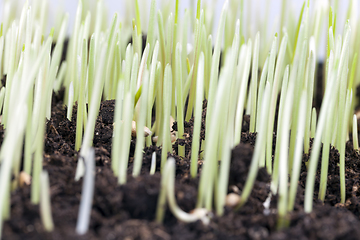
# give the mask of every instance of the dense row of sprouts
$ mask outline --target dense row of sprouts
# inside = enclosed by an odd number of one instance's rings
[[[65,88],[64,102],[68,108],[67,117],[71,121],[73,105],[77,104],[75,150],[79,152],[75,180],[85,177],[76,232],[83,234],[88,230],[94,186],[94,151],[92,147],[96,120],[101,100],[116,99],[114,114],[114,130],[112,140],[111,167],[120,184],[126,184],[131,138],[137,136],[132,176],[140,176],[144,147],[154,144],[161,147],[161,170],[162,178],[156,220],[162,222],[167,204],[177,218],[186,222],[200,220],[207,224],[213,211],[218,216],[223,215],[227,197],[231,150],[240,143],[244,112],[250,115],[249,133],[257,132],[256,144],[248,177],[234,208],[239,209],[245,204],[252,190],[259,167],[265,167],[271,176],[271,194],[278,194],[279,228],[287,226],[287,216],[294,208],[303,153],[307,154],[311,151],[306,184],[304,209],[308,213],[312,211],[315,178],[319,159],[321,163],[321,177],[319,199],[325,200],[330,146],[334,146],[340,153],[340,188],[341,202],[345,203],[345,145],[351,131],[354,149],[358,150],[357,119],[355,113],[355,89],[360,80],[359,63],[356,58],[360,45],[355,43],[360,31],[354,5],[357,1],[351,1],[343,34],[336,33],[337,0],[334,10],[322,1],[304,2],[298,21],[287,13],[287,1],[283,1],[279,33],[268,38],[266,22],[262,23],[258,33],[252,33],[249,22],[244,15],[244,1],[228,0],[223,6],[215,37],[211,35],[214,13],[210,6],[197,1],[196,9],[190,8],[180,14],[178,0],[163,4],[162,11],[156,9],[156,0],[151,0],[147,32],[142,29],[139,0],[134,1],[135,19],[130,13],[122,25],[116,13],[108,27],[104,1],[98,0],[95,10],[89,11],[89,6],[79,1],[67,49],[65,62],[61,60],[69,22],[69,14],[61,13],[49,34],[46,29],[48,0],[34,0],[31,5],[26,1],[18,17],[13,1],[4,0],[0,33],[0,78],[6,80],[0,91],[1,121],[6,131],[0,154],[0,236],[4,220],[10,217],[10,193],[19,186],[23,172],[31,177],[31,203],[41,205],[41,216],[46,230],[51,231],[54,227],[52,222],[48,175],[42,168],[46,119],[50,119],[52,93]],[[190,174],[192,178],[200,177],[196,210],[192,213],[185,213],[177,206],[174,194],[174,159],[168,159],[168,153],[173,154],[175,139],[184,139],[184,122],[193,117],[195,122],[192,137]],[[322,47],[320,39],[323,26],[327,29],[327,49],[324,61],[324,79],[316,79],[318,49]],[[207,99],[205,140],[201,140],[202,103]],[[324,91],[321,107],[317,112],[313,103],[315,91]],[[179,158],[185,158],[185,146],[177,145]],[[150,173],[154,175],[156,158],[154,153]],[[198,173],[198,160],[203,161],[201,174]],[[318,81],[323,81],[324,89],[316,89]],[[177,121],[177,132],[172,131],[173,121]],[[146,44],[142,46],[143,34],[146,34]],[[278,121],[274,122],[278,104]],[[272,142],[275,126],[277,138]],[[155,122],[151,122],[154,109]]]

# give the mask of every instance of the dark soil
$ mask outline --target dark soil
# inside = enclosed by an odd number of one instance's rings
[[[113,124],[114,101],[104,101],[101,105],[94,136],[94,145],[96,156],[96,175],[95,188],[89,232],[79,237],[75,232],[75,228],[81,195],[82,181],[74,181],[78,153],[74,151],[76,106],[73,111],[73,122],[66,119],[66,108],[62,106],[61,96],[54,95],[53,100],[52,117],[47,124],[43,167],[49,172],[52,210],[55,228],[50,234],[44,231],[39,214],[39,207],[30,203],[30,186],[19,188],[12,193],[11,202],[11,218],[4,223],[3,239],[157,239],[360,239],[360,199],[359,180],[360,170],[359,153],[352,150],[350,141],[346,148],[346,170],[347,200],[345,204],[340,204],[339,171],[339,155],[335,149],[331,149],[328,183],[326,198],[324,203],[317,200],[319,180],[319,170],[317,174],[314,198],[314,210],[310,215],[303,212],[304,190],[306,175],[305,163],[309,158],[304,154],[302,170],[294,212],[289,215],[290,228],[277,232],[276,195],[273,199],[268,216],[264,213],[264,202],[269,195],[270,179],[265,169],[260,169],[252,192],[247,203],[238,211],[226,207],[223,217],[215,216],[207,227],[199,221],[189,224],[181,223],[167,209],[164,224],[160,225],[154,221],[161,180],[160,165],[161,148],[155,146],[145,147],[141,176],[137,178],[131,177],[133,156],[136,139],[132,138],[127,183],[119,187],[111,169],[111,140]],[[176,141],[172,155],[176,158],[176,200],[181,208],[188,212],[195,208],[199,178],[193,179],[189,177],[190,154],[193,126],[193,119],[185,123],[185,139]],[[247,127],[250,118],[245,116],[241,143],[232,150],[228,192],[241,192],[245,183],[253,154],[256,135],[248,132]],[[149,175],[151,156],[154,151],[157,156],[157,172],[153,175]],[[185,159],[177,156],[177,144],[186,145],[187,153]],[[205,139],[205,124],[203,119],[201,137]],[[4,130],[0,127],[0,142],[3,138]],[[206,114],[206,102],[203,104],[203,118]],[[176,123],[172,128],[176,130]]]

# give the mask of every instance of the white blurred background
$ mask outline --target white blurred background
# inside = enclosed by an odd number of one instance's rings
[[[257,31],[261,31],[263,41],[269,41],[275,33],[280,31],[280,23],[282,2],[286,1],[286,14],[288,18],[298,19],[303,1],[299,0],[233,0],[239,9],[242,2],[244,3],[243,12],[244,16],[244,20],[241,24],[243,28],[242,30],[246,38],[254,36]],[[49,6],[47,6],[49,10],[47,32],[53,26],[57,15],[62,12],[68,12],[70,17],[69,32],[71,34],[73,24],[70,23],[74,22],[78,0],[48,0]],[[128,25],[135,16],[135,0],[103,0],[107,8],[109,22],[116,11],[119,13],[120,21]],[[336,32],[341,34],[346,18],[346,13],[349,4],[349,0],[311,0],[311,9],[313,12],[315,4],[338,5],[337,26]],[[202,0],[202,7],[214,11],[213,22],[213,36],[216,32],[217,24],[221,10],[225,0]],[[142,28],[145,33],[148,26],[147,22],[149,14],[150,4],[151,0],[139,0],[140,5]],[[184,13],[185,9],[196,8],[196,0],[180,0],[180,16]],[[168,8],[169,11],[174,12],[175,0],[157,0],[158,8],[163,7]],[[326,34],[324,25],[321,34],[324,38],[320,40],[320,49],[318,49],[318,57],[323,58],[325,51]],[[10,1],[15,5],[22,6],[25,0],[0,0],[0,21],[2,21],[4,1]],[[95,10],[97,0],[83,0],[85,9]],[[19,15],[22,7],[18,7],[18,13]],[[356,11],[358,6],[353,6]],[[358,0],[352,1],[356,3]]]

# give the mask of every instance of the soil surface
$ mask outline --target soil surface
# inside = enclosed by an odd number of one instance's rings
[[[96,158],[96,179],[89,231],[83,237],[76,234],[75,229],[81,196],[82,180],[74,181],[75,172],[78,159],[78,152],[74,150],[76,123],[76,105],[73,110],[72,122],[66,118],[66,109],[62,102],[62,92],[53,96],[51,119],[47,123],[47,128],[44,140],[45,144],[43,167],[49,172],[52,213],[55,227],[53,233],[44,231],[39,212],[39,207],[30,203],[30,186],[16,189],[11,196],[11,218],[4,223],[3,235],[2,239],[119,239],[322,239],[360,239],[360,168],[359,153],[353,150],[351,139],[346,146],[346,204],[340,204],[339,155],[336,149],[332,148],[330,154],[328,182],[325,203],[317,200],[320,177],[320,162],[316,178],[314,197],[314,211],[310,214],[305,214],[303,209],[306,174],[306,164],[310,157],[304,154],[294,213],[289,214],[289,228],[281,231],[277,229],[277,196],[273,196],[269,210],[265,211],[263,204],[270,192],[270,178],[265,169],[259,170],[254,187],[247,203],[238,212],[226,207],[224,216],[214,216],[208,226],[199,221],[189,224],[178,221],[167,209],[163,225],[154,221],[161,180],[160,167],[161,147],[151,146],[145,148],[141,175],[135,179],[131,176],[136,137],[131,140],[127,184],[119,186],[111,168],[111,146],[115,100],[102,102],[96,124],[94,143]],[[192,141],[193,118],[189,122],[185,122],[185,136],[174,143],[172,155],[176,160],[176,182],[175,186],[176,200],[181,209],[187,212],[195,209],[199,178],[192,179],[189,175],[191,145]],[[241,194],[250,166],[257,134],[248,132],[249,117],[245,115],[241,143],[232,150],[228,192]],[[156,152],[157,166],[155,175],[149,175],[152,152]],[[204,101],[201,140],[205,139],[206,100]],[[177,157],[177,145],[185,145],[186,149],[185,158]],[[319,108],[321,92],[317,92],[314,104]],[[4,136],[4,129],[0,125],[0,144]],[[202,161],[198,161],[198,168],[201,172]],[[176,122],[172,129],[177,130]]]

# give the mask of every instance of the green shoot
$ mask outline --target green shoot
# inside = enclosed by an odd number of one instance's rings
[[[355,53],[353,59],[351,69],[349,81],[348,88],[349,91],[352,87],[353,90],[355,86],[354,83],[355,73],[358,59],[357,57],[357,53]]]
[[[134,52],[138,54],[139,58],[141,58],[141,52],[142,54],[141,49],[140,40],[141,40],[139,36],[137,34],[137,26],[135,24],[135,20],[133,20],[133,27],[132,36],[133,48]]]
[[[331,38],[334,38],[335,32],[334,20],[333,13],[333,9],[334,8],[330,7],[328,21],[328,25],[329,29],[334,29],[333,34],[334,35],[328,35],[328,39],[326,40],[328,40],[327,51],[327,58],[329,58],[330,54],[331,47],[330,49]]]
[[[168,201],[168,204],[171,211],[175,216],[178,219],[183,222],[187,223],[194,222],[200,220],[202,221],[204,225],[208,225],[210,221],[210,216],[209,212],[205,209],[201,208],[193,209],[195,210],[191,213],[187,213],[180,209],[176,203],[174,187],[175,185],[175,159],[173,158],[169,158],[166,164],[164,171],[166,173],[163,177],[165,178],[166,190],[165,189]]]
[[[167,184],[168,178],[164,176],[170,175],[168,174],[171,172],[167,171],[163,171],[163,173],[160,185],[160,191],[157,202],[156,215],[155,219],[157,223],[162,224],[164,219],[166,208],[166,196]],[[168,168],[169,164],[167,164],[166,163],[165,168]]]
[[[243,118],[243,113],[246,96],[246,92],[248,87],[248,81],[251,62],[251,58],[252,44],[250,38],[246,47],[246,55],[245,60],[244,67],[242,72],[238,70],[238,76],[242,73],[241,80],[240,91],[237,104],[236,113],[235,124],[235,128],[234,145],[238,145],[240,143]]]
[[[310,57],[307,64],[307,69],[308,74],[306,75],[307,91],[307,98],[306,116],[305,121],[306,121],[305,125],[304,146],[304,153],[307,154],[309,153],[310,143],[310,136],[311,118],[311,114],[313,98],[314,87],[315,73],[315,68],[316,66],[314,54],[315,53],[311,52]]]
[[[96,72],[94,87],[95,91],[92,92],[91,102],[87,122],[86,128],[84,134],[84,136],[80,153],[80,158],[85,156],[84,154],[88,152],[92,144],[94,133],[95,126],[101,99],[101,95],[103,88],[104,84],[104,80],[103,71],[105,67],[105,58],[106,48],[104,48],[101,53],[100,58],[98,61],[98,68]],[[82,162],[79,159],[76,172],[75,179],[78,180],[84,175],[85,171],[83,160]]]
[[[164,84],[163,99],[167,99],[163,102],[163,128],[162,132],[163,136],[162,135],[163,144],[161,156],[161,170],[162,172],[166,162],[166,161],[169,150],[171,148],[170,129],[170,125],[171,103],[171,99],[172,79],[171,66],[168,64],[165,68],[164,80]]]
[[[280,132],[282,128],[281,127],[282,121],[281,123],[280,119],[283,119],[284,109],[286,97],[286,92],[288,87],[289,75],[289,65],[287,65],[285,69],[282,85],[280,97],[278,121],[277,130],[276,135],[278,136],[276,140],[276,146],[274,159],[274,163],[272,175],[271,189],[274,194],[276,194],[278,189],[279,164],[280,150],[282,139]]]
[[[0,78],[2,78],[3,74],[2,66],[4,51],[3,52],[4,48],[4,38],[2,35],[0,38]],[[0,86],[2,86],[2,83],[0,83]]]
[[[84,113],[86,110],[85,105],[86,107],[85,98],[85,88],[86,78],[87,62],[88,54],[87,49],[88,49],[87,45],[87,41],[85,38],[83,41],[82,48],[81,61],[79,64],[81,67],[81,77],[79,89],[78,101],[77,112],[76,129],[75,150],[79,151],[82,142],[83,132],[84,117]]]
[[[166,40],[165,57],[165,64],[171,64],[172,59],[173,41],[177,40],[173,38],[174,25],[173,16],[171,12],[167,20],[166,36]]]
[[[15,55],[16,57],[15,50],[15,25],[13,25],[11,31],[11,37],[12,41],[10,46],[10,50],[9,54],[11,54],[9,60],[9,68],[7,74],[7,79],[9,79],[6,83],[5,88],[6,86],[6,91],[4,103],[3,115],[2,124],[3,122],[5,129],[7,126],[8,119],[9,103],[10,99],[9,99],[11,91],[12,80],[14,76],[15,68],[14,70],[15,62]]]
[[[265,149],[266,137],[266,121],[262,121],[259,126],[260,130],[257,137],[253,156],[251,161],[250,170],[248,174],[247,180],[243,189],[240,201],[236,208],[237,210],[241,207],[246,203],[251,192],[256,178],[259,166],[259,163],[261,155],[261,149]],[[270,85],[267,81],[264,94],[261,106],[261,118],[266,120],[268,113],[268,105],[270,97]]]
[[[205,95],[205,99],[208,99],[209,91],[209,83],[211,71],[212,57],[212,50],[213,46],[212,42],[212,37],[210,34],[209,37],[207,39],[207,46],[204,52],[205,56],[205,70],[204,85]]]
[[[113,69],[114,71],[112,77],[112,89],[108,92],[111,92],[111,98],[116,98],[116,91],[119,79],[120,78],[122,74],[123,66],[122,51],[121,42],[122,42],[119,36],[121,36],[121,22],[119,25],[119,30],[116,34],[115,41],[116,41],[116,45],[114,46],[115,50],[114,55],[115,58],[113,64]]]
[[[67,115],[67,119],[70,121],[72,120],[72,116],[73,104],[72,105],[74,98],[74,86],[72,81],[69,86],[68,95]]]
[[[257,92],[258,72],[259,51],[260,34],[259,32],[258,32],[255,39],[253,57],[252,70],[251,77],[252,75],[251,82],[251,108],[249,132],[255,132],[256,114],[256,106]]]
[[[32,141],[33,143],[32,134],[32,116],[30,112],[28,112],[27,121],[26,131],[25,136],[24,158],[24,171],[30,175],[31,175],[32,159]],[[34,95],[33,90],[30,90],[28,102],[28,109],[32,109],[33,107],[33,101]],[[0,94],[1,102],[3,102],[3,100],[5,92],[5,88],[1,88]]]
[[[310,136],[310,138],[315,138],[316,128],[317,117],[317,113],[315,108],[312,109],[311,120]]]
[[[67,92],[65,95],[65,99],[72,100],[71,103],[69,100],[68,106],[67,106],[69,111],[70,110],[67,114],[69,121],[71,121],[72,113],[72,109],[73,101],[76,101],[77,99],[78,84],[77,77],[78,72],[77,67],[78,44],[79,39],[81,39],[80,30],[81,19],[82,13],[82,1],[79,1],[76,13],[74,29],[73,33],[73,37],[71,38],[67,52],[67,61],[69,65],[69,70],[65,79],[67,80],[66,84],[64,85],[69,86],[72,82],[73,88],[73,90],[71,94],[71,87],[67,88]],[[69,96],[72,94],[73,96],[74,97]]]
[[[130,82],[132,65],[136,64],[134,63],[133,63],[135,55],[137,59],[138,55],[133,54],[133,50],[131,44],[129,44],[126,48],[125,65],[124,80],[124,91],[129,91],[130,87]]]
[[[160,146],[162,142],[162,135],[163,129],[162,131],[163,107],[163,78],[162,71],[163,73],[161,62],[158,62],[156,65],[155,77],[156,81],[155,85],[157,86],[156,93],[156,107],[155,105],[156,110],[155,117],[157,120],[155,123],[154,129],[155,135],[159,136],[158,137],[158,140],[156,144],[158,146]]]
[[[312,146],[312,153],[310,157],[310,161],[308,167],[308,171],[306,183],[305,192],[304,208],[305,212],[310,213],[313,207],[313,198],[314,186],[316,171],[318,163],[318,158],[320,153],[321,143],[323,133],[330,103],[334,98],[331,98],[335,93],[338,87],[334,74],[327,77],[332,77],[328,81],[326,88],[324,97],[323,104],[320,111],[318,123],[316,129],[315,138],[314,142]],[[330,59],[332,58],[332,54],[330,54]],[[330,70],[332,64],[330,62]]]
[[[137,93],[135,95],[135,102],[137,102],[141,94],[142,90],[142,83],[143,77],[145,70],[146,66],[146,62],[149,54],[149,50],[150,46],[149,45],[145,47],[140,64],[139,69],[139,71],[136,84],[136,89],[138,89]],[[147,91],[147,89],[144,90]],[[138,94],[140,95],[136,96]],[[136,103],[134,105],[135,107]]]
[[[51,212],[50,191],[49,180],[48,172],[44,170],[41,173],[41,191],[40,210],[40,214],[42,222],[46,231],[49,232],[53,231],[54,227],[54,225]]]
[[[43,124],[46,118],[46,108],[47,102],[45,101],[47,94],[46,90],[49,89],[45,84],[49,84],[49,79],[43,79],[48,74],[49,68],[50,60],[48,57],[48,61],[44,61],[43,67],[40,71],[45,75],[39,74],[39,80],[41,92],[41,100],[40,102],[38,120],[39,122],[35,138],[35,145],[36,147],[34,157],[33,169],[32,173],[31,196],[31,202],[34,204],[38,204],[40,200],[40,176],[42,171],[42,167],[44,146],[44,142],[45,124]]]
[[[225,116],[222,121],[229,121],[227,123],[231,129],[229,135],[222,134],[222,138],[226,138],[224,139],[220,139],[219,153],[219,157],[225,154],[223,151],[223,147],[228,148],[228,146],[221,143],[225,143],[225,139],[228,137],[232,140],[229,142],[230,146],[234,146],[234,129],[239,128],[238,123],[237,114],[237,110],[238,110],[236,105],[239,100],[239,89],[242,90],[241,87],[243,87],[243,82],[240,73],[242,73],[242,69],[244,69],[244,74],[246,74],[248,63],[246,63],[247,60],[250,61],[249,58],[251,54],[251,46],[249,48],[245,44],[240,47],[240,37],[238,33],[240,26],[240,21],[238,20],[235,27],[235,36],[232,47],[233,54],[238,55],[238,56],[233,57],[234,61],[229,65],[229,71],[234,71],[234,75],[236,78],[232,77],[229,100],[227,120]],[[225,133],[227,130],[226,124],[222,124],[220,130],[220,131]],[[237,57],[240,60],[237,64]],[[251,45],[251,41],[249,39],[249,44]],[[239,48],[241,53],[239,54]],[[250,54],[247,57],[246,54]],[[235,126],[234,124],[234,120],[235,118]]]
[[[192,66],[189,72],[185,82],[184,85],[183,96],[183,100],[184,102],[187,97],[190,89],[190,88],[192,77],[194,73],[194,67]]]
[[[116,97],[111,95],[112,92],[111,89],[115,80],[113,77],[114,70],[114,66],[113,62],[115,57],[114,56],[116,45],[116,40],[117,22],[118,14],[116,13],[115,12],[112,22],[108,38],[107,39],[107,51],[106,55],[105,72],[106,70],[104,77],[106,78],[104,88],[105,97],[107,98]],[[134,49],[136,49],[135,47],[136,41],[134,41]],[[100,41],[97,38],[96,41]]]
[[[159,34],[160,52],[160,62],[165,63],[165,54],[166,56],[165,49],[165,34],[163,18],[161,11],[158,11],[157,17],[158,27]]]
[[[172,33],[172,37],[171,41],[169,40],[167,41],[172,43],[171,62],[173,66],[172,69],[172,75],[175,76],[175,71],[176,71],[175,67],[176,49],[178,42],[178,37],[179,33],[178,29],[179,23],[179,0],[175,0],[175,14],[173,23],[169,22],[168,21],[168,25],[169,29],[172,25],[172,29],[167,32]],[[176,102],[176,100],[175,102],[176,96],[175,92],[176,90],[176,79],[174,76],[173,80],[172,89],[172,105],[171,114],[176,120],[177,118],[176,116],[177,112],[175,108]]]
[[[120,184],[124,184],[126,183],[127,173],[126,175],[127,170],[129,150],[131,138],[131,128],[133,113],[133,105],[132,96],[131,92],[127,92],[125,96],[123,106],[123,111],[122,115],[124,120],[123,119],[123,123],[118,123],[117,128],[120,128],[120,130],[122,134],[120,142],[120,152],[118,172],[118,183]]]
[[[207,140],[205,143],[205,149],[204,158],[206,163],[203,167],[199,185],[199,189],[197,207],[200,208],[204,206],[209,210],[212,208],[212,203],[213,189],[215,182],[215,176],[217,176],[218,152],[218,146],[219,142],[215,141],[211,141]],[[226,63],[234,63],[228,65],[223,76],[220,77],[219,84],[216,94],[217,101],[213,107],[215,108],[211,111],[212,117],[211,123],[212,125],[208,128],[212,130],[207,133],[207,139],[218,139],[221,137],[220,132],[220,122],[224,120],[224,116],[227,116],[224,106],[227,106],[228,102],[228,97],[230,92],[230,88],[234,69],[234,65],[237,55],[236,51],[233,51],[232,54],[228,54]]]
[[[196,15],[196,19],[199,20],[200,19],[201,5],[201,0],[198,0],[197,3]]]
[[[302,89],[307,88],[301,80],[301,79],[305,79],[306,73],[306,60],[308,53],[308,41],[305,40],[302,45],[299,45],[299,49],[301,49],[301,52],[299,54],[299,58],[297,64],[299,74],[297,74],[295,84],[295,89]],[[299,119],[298,112],[300,101],[301,96],[301,92],[297,91],[294,91],[293,102],[291,130],[292,133],[296,133],[297,131]],[[296,139],[297,138],[296,134],[291,134],[290,137],[289,161],[289,171],[291,171],[293,166],[294,153],[295,149]]]
[[[151,166],[150,171],[150,175],[154,175],[156,170],[156,152],[153,152],[152,155]]]
[[[89,227],[91,211],[95,185],[95,150],[92,148],[88,148],[88,151],[84,155],[85,157],[78,161],[84,161],[86,166],[85,174],[82,189],[81,201],[80,204],[76,229],[77,234],[82,235],[86,233]]]
[[[344,131],[342,126],[344,125],[348,125],[348,121],[343,121],[344,114],[345,112],[346,90],[348,86],[347,76],[347,72],[349,59],[349,52],[348,47],[349,49],[350,33],[351,32],[350,27],[348,21],[345,26],[345,36],[343,41],[343,45],[341,51],[340,59],[338,65],[337,77],[337,81],[340,81],[339,97],[338,102],[339,100],[338,107],[339,105],[338,114],[338,121],[339,125],[337,131],[337,141],[335,145],[336,147],[340,148],[339,145],[342,144],[341,139],[340,141],[341,131]]]
[[[2,87],[0,90],[0,113],[3,108],[5,95],[5,87]]]
[[[261,108],[263,93],[265,87],[265,83],[268,69],[268,57],[267,57],[263,67],[260,79],[258,91],[258,96],[257,105],[256,110],[257,108],[256,118],[256,122],[255,127],[256,125],[255,131],[258,132],[259,132],[259,125],[261,120],[260,117]],[[265,166],[265,163],[262,165],[261,161],[260,163],[260,166]]]
[[[300,101],[301,101],[299,107],[299,115],[298,113],[299,118],[296,142],[294,155],[293,166],[291,177],[291,181],[290,185],[289,194],[288,206],[287,211],[291,212],[294,208],[295,201],[298,185],[301,169],[301,164],[303,152],[303,140],[305,131],[307,103],[307,90],[305,89],[302,93]]]
[[[132,64],[131,75],[131,79],[125,79],[125,81],[131,81],[128,85],[129,89],[124,89],[125,93],[123,102],[122,113],[122,118],[123,122],[118,122],[117,128],[119,128],[120,140],[119,158],[118,169],[118,184],[126,184],[127,173],[126,175],[128,165],[130,146],[131,136],[132,122],[134,111],[134,98],[136,82],[139,62],[137,53],[135,53]]]
[[[139,116],[136,123],[136,137],[137,135],[134,161],[133,176],[138,176],[140,173],[142,164],[143,154],[143,149],[145,144],[144,131],[145,124],[146,120],[147,111],[151,111],[147,108],[148,95],[149,89],[148,91],[149,81],[148,72],[146,71],[143,78],[143,82],[142,86],[143,88],[139,110]]]
[[[357,51],[353,56],[352,64],[351,66],[349,78],[348,85],[348,90],[352,89],[353,92],[356,92],[356,87],[357,85],[355,77],[356,73],[358,58],[358,56]],[[356,101],[357,100],[353,101],[352,101],[350,109],[355,109]],[[351,122],[350,122],[353,111],[350,111],[349,114],[349,124],[348,122],[349,127],[351,126]]]
[[[326,123],[324,132],[324,136],[322,152],[321,176],[320,179],[319,195],[318,196],[320,200],[324,201],[327,187],[327,182],[328,170],[329,162],[330,144],[331,136],[333,125],[334,120],[330,118]],[[334,101],[332,101],[330,107],[329,105],[328,114],[329,116],[333,116],[334,108]]]
[[[285,227],[287,223],[286,218],[288,206],[287,207],[288,193],[288,149],[289,143],[287,139],[289,139],[290,120],[291,118],[293,96],[294,87],[294,83],[290,81],[289,85],[288,90],[286,94],[286,99],[285,103],[284,110],[281,121],[282,121],[282,126],[280,134],[281,134],[281,143],[279,157],[279,187],[278,216],[279,214],[278,224],[277,224],[280,229]]]
[[[227,130],[226,136],[229,136],[224,139],[223,146],[223,150],[221,158],[222,159],[219,174],[216,198],[216,211],[218,216],[222,216],[224,213],[225,200],[226,198],[228,187],[227,189],[229,179],[228,178],[230,168],[231,156],[231,146],[232,144],[230,136],[231,136],[231,127],[230,123],[227,127],[226,132]]]
[[[120,146],[121,140],[122,114],[123,110],[122,109],[123,107],[122,100],[124,96],[124,80],[120,78],[120,81],[118,85],[116,101],[115,107],[114,120],[114,124],[115,124],[113,133],[112,146]],[[118,176],[120,152],[120,147],[113,147],[112,150],[111,157],[112,159],[111,166],[115,176]]]
[[[146,124],[150,129],[152,125],[151,119],[152,121],[152,111],[155,99],[155,85],[156,81],[155,80],[156,70],[157,60],[159,52],[159,42],[157,41],[154,49],[151,64],[149,82],[149,88],[148,99],[147,104],[148,102],[148,107]],[[146,139],[146,145],[149,146],[152,144],[151,140],[151,136]]]
[[[99,39],[101,29],[103,22],[102,24],[103,16],[103,1],[101,0],[99,1],[97,1],[96,10],[95,26],[94,31],[94,37],[95,39]],[[97,51],[98,47],[99,41],[96,41],[95,48],[95,52]],[[91,53],[91,48],[90,51]],[[91,66],[90,63],[89,65]],[[91,46],[91,43],[90,44]]]
[[[89,56],[88,69],[88,75],[87,79],[88,89],[88,99],[87,97],[88,108],[91,109],[91,100],[93,92],[94,87],[95,69],[95,61],[96,63],[95,55],[96,49],[95,49],[97,41],[96,42],[95,37],[94,33],[91,37],[90,42]]]
[[[176,86],[176,90],[177,90],[176,94],[177,98],[176,97],[177,105],[177,119],[178,135],[178,139],[183,139],[184,131],[184,109],[183,88],[182,68],[181,59],[181,49],[180,51],[181,46],[179,42],[176,47],[175,60],[175,70]],[[181,157],[185,157],[185,146],[181,146],[179,143],[178,148],[178,155]],[[197,168],[197,164],[196,162],[196,166]]]
[[[341,141],[340,150],[339,148],[340,156],[340,187],[341,203],[345,204],[346,196],[345,173],[345,148],[346,142],[347,126],[350,109],[351,104],[352,100],[352,90],[348,90],[347,93],[346,98],[344,123],[342,126],[342,133],[340,137]]]
[[[352,124],[353,128],[352,132],[353,142],[353,146],[354,150],[359,151],[358,135],[357,120],[356,114],[354,114],[353,119],[353,126]]]
[[[63,84],[63,83],[67,69],[67,64],[65,60],[61,65],[61,66],[58,73],[54,88],[54,92],[58,93],[60,90]]]
[[[138,0],[135,0],[135,8],[136,18],[137,34],[138,36],[142,34],[141,24],[140,15],[139,3]]]
[[[291,52],[290,58],[292,59],[293,62],[293,60],[295,55],[293,55],[297,48],[297,47],[299,36],[300,29],[303,17],[305,6],[305,1],[304,1],[300,14],[296,29],[296,33],[294,47]]]
[[[276,60],[271,58],[276,57],[272,55],[275,54],[277,42],[277,36],[274,37],[273,45],[271,51],[270,58],[268,75],[267,79],[272,85],[272,89],[270,101],[269,120],[267,129],[266,152],[266,166],[269,173],[273,172],[272,171],[272,150],[274,122],[275,118],[276,103],[278,95],[278,90],[280,83],[280,73],[282,70],[286,51],[286,47],[288,38],[286,32],[281,42],[280,48],[277,60],[276,65],[275,75],[273,77],[274,71],[274,61]],[[273,78],[275,80],[272,82]],[[272,71],[272,73],[269,72]]]

